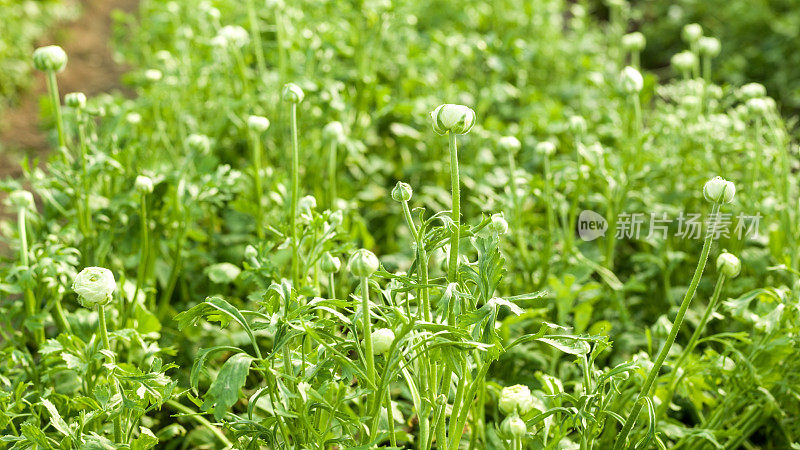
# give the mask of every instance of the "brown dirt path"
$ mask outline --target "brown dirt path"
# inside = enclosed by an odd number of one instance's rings
[[[58,75],[59,88],[62,96],[68,92],[80,91],[90,96],[105,92],[121,89],[120,77],[127,69],[114,61],[111,46],[113,23],[111,14],[115,9],[133,13],[138,4],[139,0],[80,0],[81,16],[73,22],[56,25],[53,36],[64,36],[56,41],[52,36],[42,40],[38,45],[58,44],[64,48],[69,58],[66,70]],[[20,175],[19,161],[24,156],[36,157],[45,154],[50,148],[46,132],[41,129],[39,122],[39,99],[46,94],[46,83],[42,73],[35,73],[36,80],[31,89],[25,92],[17,105],[0,113],[0,178]]]

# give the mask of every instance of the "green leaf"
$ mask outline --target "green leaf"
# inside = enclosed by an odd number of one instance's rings
[[[48,411],[51,418],[50,422],[55,429],[64,435],[70,437],[74,439],[74,437],[70,428],[60,415],[60,414],[54,405],[50,401],[46,399],[42,399],[41,402]]]
[[[565,353],[575,355],[584,355],[589,353],[591,349],[590,345],[584,340],[578,337],[558,336],[554,336],[550,337],[544,337],[536,339],[539,341],[547,344]]]
[[[245,353],[237,353],[226,361],[206,394],[202,408],[207,411],[212,408],[214,409],[214,415],[216,420],[221,420],[230,407],[238,401],[240,390],[244,385],[248,374],[251,363],[254,359],[249,355]]]
[[[190,374],[190,384],[195,393],[197,392],[199,377],[200,373],[204,366],[206,360],[214,353],[222,351],[227,351],[237,353],[244,353],[244,351],[236,347],[228,346],[218,346],[214,347],[199,350],[195,358]]]
[[[151,430],[145,427],[140,427],[140,435],[135,439],[131,442],[130,446],[131,450],[148,450],[154,447],[159,441],[157,437],[153,434]]]

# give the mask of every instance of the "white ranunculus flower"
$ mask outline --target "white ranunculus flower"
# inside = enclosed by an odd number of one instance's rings
[[[534,408],[536,404],[529,388],[523,385],[514,385],[502,389],[498,405],[500,410],[507,415],[517,412],[518,414],[525,415]]]
[[[106,305],[112,300],[112,296],[117,286],[113,274],[110,270],[100,267],[86,267],[76,277],[71,288],[79,295],[79,300],[83,306],[89,308],[98,305]]]

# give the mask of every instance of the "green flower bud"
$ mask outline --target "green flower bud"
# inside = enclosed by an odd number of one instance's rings
[[[379,266],[379,261],[375,254],[368,250],[364,249],[359,249],[353,253],[348,263],[348,270],[354,275],[358,277],[368,277],[378,270]]]
[[[21,209],[33,210],[35,208],[35,204],[33,195],[29,192],[25,190],[15,190],[9,194],[8,200],[11,205]]]
[[[501,430],[506,434],[518,438],[524,437],[527,433],[527,426],[525,422],[517,415],[511,415],[506,418],[501,424]]]
[[[413,192],[412,187],[408,184],[401,181],[398,181],[395,187],[392,189],[391,194],[392,199],[398,202],[402,202],[409,201],[412,197]]]
[[[499,235],[506,234],[509,228],[509,226],[502,213],[496,213],[491,216],[491,221],[490,226],[493,231]]]
[[[339,258],[332,256],[329,252],[325,252],[321,258],[320,267],[324,273],[338,273],[341,266],[341,262]]]
[[[691,70],[697,63],[697,59],[696,55],[692,52],[687,50],[678,53],[672,56],[671,61],[671,65],[681,72],[687,72]]]
[[[498,139],[498,144],[499,148],[507,152],[516,153],[521,149],[521,142],[516,137],[512,136],[505,136]]]
[[[624,92],[631,94],[639,93],[643,87],[643,78],[640,72],[635,68],[631,66],[626,66],[621,73],[621,86]]]
[[[337,121],[326,124],[322,131],[323,138],[331,142],[343,142],[346,138],[344,127],[342,123]]]
[[[466,106],[454,104],[444,104],[439,106],[430,114],[433,122],[433,129],[437,134],[442,135],[449,133],[456,134],[468,134],[476,122],[476,116],[474,111],[470,108]]]
[[[716,176],[705,183],[703,190],[704,195],[707,201],[714,203],[728,203],[732,202],[736,191],[735,186],[732,182],[725,180],[719,176]]]
[[[78,92],[73,92],[65,95],[64,99],[66,106],[77,109],[81,109],[85,108],[87,99],[84,93]]]
[[[721,48],[721,44],[719,40],[713,37],[701,37],[698,43],[698,48],[700,53],[707,56],[714,57],[720,54]]]
[[[297,85],[293,83],[288,83],[283,86],[282,96],[283,100],[291,103],[298,104],[302,102],[304,98],[304,93],[302,89]]]
[[[270,121],[266,117],[254,115],[250,115],[247,120],[247,125],[249,129],[257,133],[263,133],[268,129],[270,125]]]
[[[255,247],[251,245],[247,245],[244,250],[244,259],[247,260],[252,260],[258,257],[258,253]]]
[[[588,126],[585,119],[581,116],[577,115],[572,115],[568,120],[569,129],[574,135],[581,136],[587,132]]]
[[[716,264],[717,266],[717,270],[729,278],[734,278],[738,276],[741,270],[741,262],[739,258],[732,254],[727,252],[724,252],[718,256]]]
[[[646,40],[644,35],[640,32],[634,32],[627,34],[622,37],[622,45],[623,49],[629,52],[641,52],[645,48],[646,44]]]
[[[211,147],[211,141],[207,136],[199,134],[192,134],[187,137],[186,142],[187,147],[191,150],[197,153],[204,154],[209,152]]]
[[[534,399],[529,388],[523,385],[513,385],[515,386],[506,387],[502,389],[498,405],[500,410],[507,415],[515,413],[525,415],[535,407]]]
[[[371,335],[373,343],[373,354],[376,355],[382,354],[387,352],[390,348],[395,339],[395,335],[391,329],[385,328],[374,330]]]
[[[227,25],[220,29],[216,38],[218,45],[231,46],[231,47],[240,48],[244,47],[249,41],[249,33],[243,28],[236,25]]]
[[[682,30],[682,37],[685,42],[689,43],[693,43],[697,42],[703,35],[703,31],[702,26],[696,23],[692,23],[684,26]]]
[[[54,45],[42,47],[36,49],[33,54],[33,61],[35,69],[42,71],[50,71],[59,72],[63,71],[67,63],[67,55],[61,47]]]
[[[146,176],[140,175],[135,178],[135,189],[141,193],[148,194],[153,192],[154,186],[152,179]]]
[[[125,120],[131,125],[137,125],[141,122],[142,118],[140,114],[135,112],[130,112],[132,113],[128,113],[125,117]]]
[[[85,307],[90,308],[97,305],[105,305],[111,302],[113,293],[116,289],[116,283],[113,274],[110,270],[99,267],[87,267],[80,271],[74,280],[72,288],[78,295],[80,303]]]

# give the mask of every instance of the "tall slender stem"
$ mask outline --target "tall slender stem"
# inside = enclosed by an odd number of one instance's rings
[[[109,352],[113,351],[110,344],[107,328],[105,309],[105,306],[101,304],[98,309],[99,319],[99,326],[101,333],[101,337],[104,348]],[[114,440],[117,443],[121,443],[122,437],[121,418],[117,415],[113,420]],[[113,383],[118,394],[122,395],[121,390],[114,380],[108,380]]]
[[[625,447],[627,438],[643,406],[642,399],[650,394],[656,378],[679,332],[685,315],[690,305],[705,267],[713,239],[713,233],[707,232],[700,258],[688,289],[682,301],[678,312],[668,335],[642,387],[632,410],[615,442],[614,450],[621,450]],[[720,203],[714,203],[710,217],[716,218],[720,207]]]
[[[374,384],[376,379],[375,374],[372,336],[371,323],[371,319],[369,293],[369,283],[367,277],[361,277],[360,284],[361,284],[362,302],[362,317],[365,348],[365,355],[368,380]]]
[[[337,190],[336,176],[337,164],[337,150],[338,144],[335,139],[331,141],[329,153],[328,174],[328,181],[330,193],[330,208],[333,212],[336,208]]]
[[[451,217],[454,228],[450,243],[450,249],[448,269],[448,280],[455,283],[458,264],[460,233],[460,185],[456,136],[450,131],[449,136],[451,184],[452,206],[452,213]]]
[[[292,102],[291,109],[292,156],[291,183],[291,204],[290,208],[292,255],[292,263],[291,265],[293,285],[295,289],[299,288],[299,247],[297,227],[297,212],[299,185],[299,149],[297,127],[297,105]]]
[[[51,70],[47,70],[47,85],[56,119],[56,126],[57,128],[59,147],[66,147],[66,138],[64,130],[63,119],[59,94],[55,71]]]
[[[254,187],[255,191],[254,195],[254,199],[256,203],[256,234],[259,240],[263,240],[264,236],[263,211],[262,201],[263,195],[263,190],[261,177],[262,161],[262,146],[260,133],[256,132],[251,132],[251,136],[253,143],[254,183]],[[252,4],[252,0],[248,1]]]

